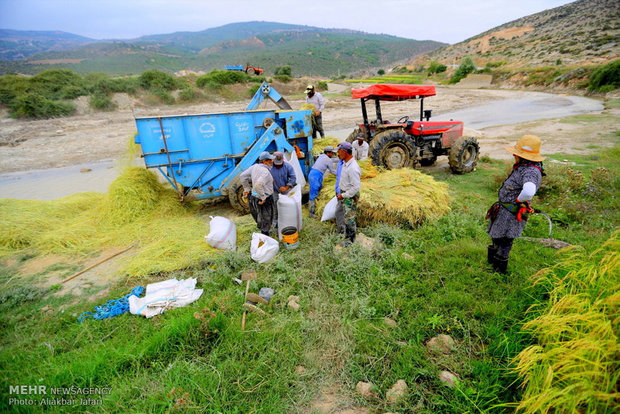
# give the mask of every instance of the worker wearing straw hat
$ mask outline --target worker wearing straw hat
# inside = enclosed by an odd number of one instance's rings
[[[338,202],[335,215],[336,222],[339,232],[345,235],[344,246],[349,245],[355,241],[356,233],[356,220],[357,204],[359,197],[361,186],[361,172],[360,168],[352,154],[352,145],[348,142],[342,142],[338,147],[338,156],[340,160],[338,167],[336,181],[335,189]]]
[[[268,236],[272,224],[274,207],[273,196],[274,187],[273,178],[270,172],[273,164],[274,156],[265,151],[260,154],[258,163],[253,165],[249,168],[240,174],[240,180],[244,190],[244,195],[248,197],[250,211],[259,228],[263,234]]]
[[[308,85],[305,91],[307,95],[306,99],[306,103],[316,106],[312,114],[312,138],[317,138],[317,133],[320,134],[321,138],[324,138],[324,132],[322,122],[322,113],[325,106],[325,100],[320,93],[315,91],[315,87],[312,85]]]
[[[308,176],[310,190],[309,191],[309,201],[308,205],[309,209],[309,214],[311,218],[317,218],[315,213],[316,205],[316,200],[323,185],[324,173],[329,170],[332,174],[336,175],[337,171],[333,159],[335,154],[333,146],[326,146],[323,151],[323,153],[316,159]]]
[[[514,239],[520,237],[527,221],[527,215],[533,211],[529,204],[539,187],[544,174],[542,161],[546,158],[540,155],[541,139],[533,135],[523,135],[514,146],[504,148],[513,155],[515,160],[512,171],[501,187],[498,192],[498,202],[494,203],[486,214],[490,221],[487,232],[492,239],[493,244],[488,246],[487,259],[495,271],[506,274],[509,255]]]

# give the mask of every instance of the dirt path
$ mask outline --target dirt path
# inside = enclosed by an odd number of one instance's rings
[[[225,112],[242,110],[247,102],[202,103],[198,105],[155,108],[138,108],[130,96],[120,94],[115,97],[120,109],[113,112],[89,112],[86,102],[78,101],[79,115],[47,120],[17,120],[0,113],[0,197],[36,198],[45,199],[61,197],[76,191],[104,191],[115,176],[115,172],[110,170],[126,151],[127,142],[131,140],[135,131],[134,113],[138,116]],[[503,148],[514,141],[525,132],[537,134],[543,138],[543,152],[548,153],[585,153],[614,144],[604,137],[618,128],[613,125],[613,118],[619,115],[619,110],[607,111],[612,122],[598,124],[595,130],[582,123],[563,123],[556,119],[526,122],[513,125],[488,127],[476,130],[466,127],[464,134],[477,137],[480,141],[482,154],[501,159],[510,158]],[[425,101],[425,109],[432,109],[435,121],[468,108],[493,104],[499,106],[513,102],[525,102],[537,93],[501,90],[473,90],[438,87],[437,96]],[[346,85],[330,84],[330,91],[324,93],[328,103],[324,112],[324,127],[328,135],[345,138],[361,119],[359,102],[350,98],[349,89],[365,85]],[[382,103],[383,119],[395,120],[406,114],[416,118],[420,103],[412,101]],[[303,94],[287,98],[294,109],[303,105]],[[547,95],[549,101],[563,100],[561,96]],[[45,196],[37,195],[44,190],[50,193]],[[268,101],[264,107],[274,107]],[[441,167],[444,156],[438,160]]]

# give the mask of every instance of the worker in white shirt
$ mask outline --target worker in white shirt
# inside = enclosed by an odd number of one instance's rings
[[[352,143],[353,157],[359,161],[368,158],[369,148],[369,144],[365,140],[365,139],[362,135],[358,135],[357,139]]]

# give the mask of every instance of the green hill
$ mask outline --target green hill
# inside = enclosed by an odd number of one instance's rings
[[[125,41],[109,41],[85,44],[69,50],[49,50],[37,53],[25,59],[0,61],[0,74],[15,72],[32,74],[53,68],[67,68],[79,73],[97,71],[117,75],[137,74],[150,69],[173,71],[184,69],[196,71],[209,71],[215,69],[224,69],[225,65],[250,63],[262,67],[270,74],[277,66],[290,65],[294,74],[327,76],[392,65],[407,57],[419,55],[441,47],[443,43],[427,40],[421,41],[380,34],[373,34],[341,29],[326,29],[314,27],[267,22],[248,22],[231,24],[199,32],[180,32],[164,35],[153,35]]]

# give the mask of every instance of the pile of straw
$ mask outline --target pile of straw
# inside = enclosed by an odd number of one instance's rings
[[[435,181],[432,177],[412,169],[383,170],[374,166],[369,159],[358,162],[362,172],[362,179],[360,199],[358,204],[357,223],[363,226],[379,222],[390,224],[416,226],[427,220],[437,219],[449,212],[450,197],[447,184]],[[320,211],[335,194],[334,189],[335,177],[327,175],[317,203]]]
[[[127,167],[111,185],[107,194],[93,193],[80,193],[58,200],[48,201],[0,199],[0,252],[0,258],[16,255],[40,256],[48,254],[57,254],[76,258],[85,257],[111,247],[121,248],[136,244],[133,253],[121,266],[120,272],[130,276],[140,276],[161,272],[166,272],[188,267],[219,253],[205,242],[204,237],[208,232],[208,218],[197,217],[198,204],[183,205],[179,202],[177,194],[171,188],[159,182],[155,173],[140,167]]]
[[[333,137],[326,136],[323,138],[318,138],[313,140],[313,146],[312,151],[313,155],[317,156],[323,153],[323,151],[326,146],[331,146],[335,149],[343,140]]]

